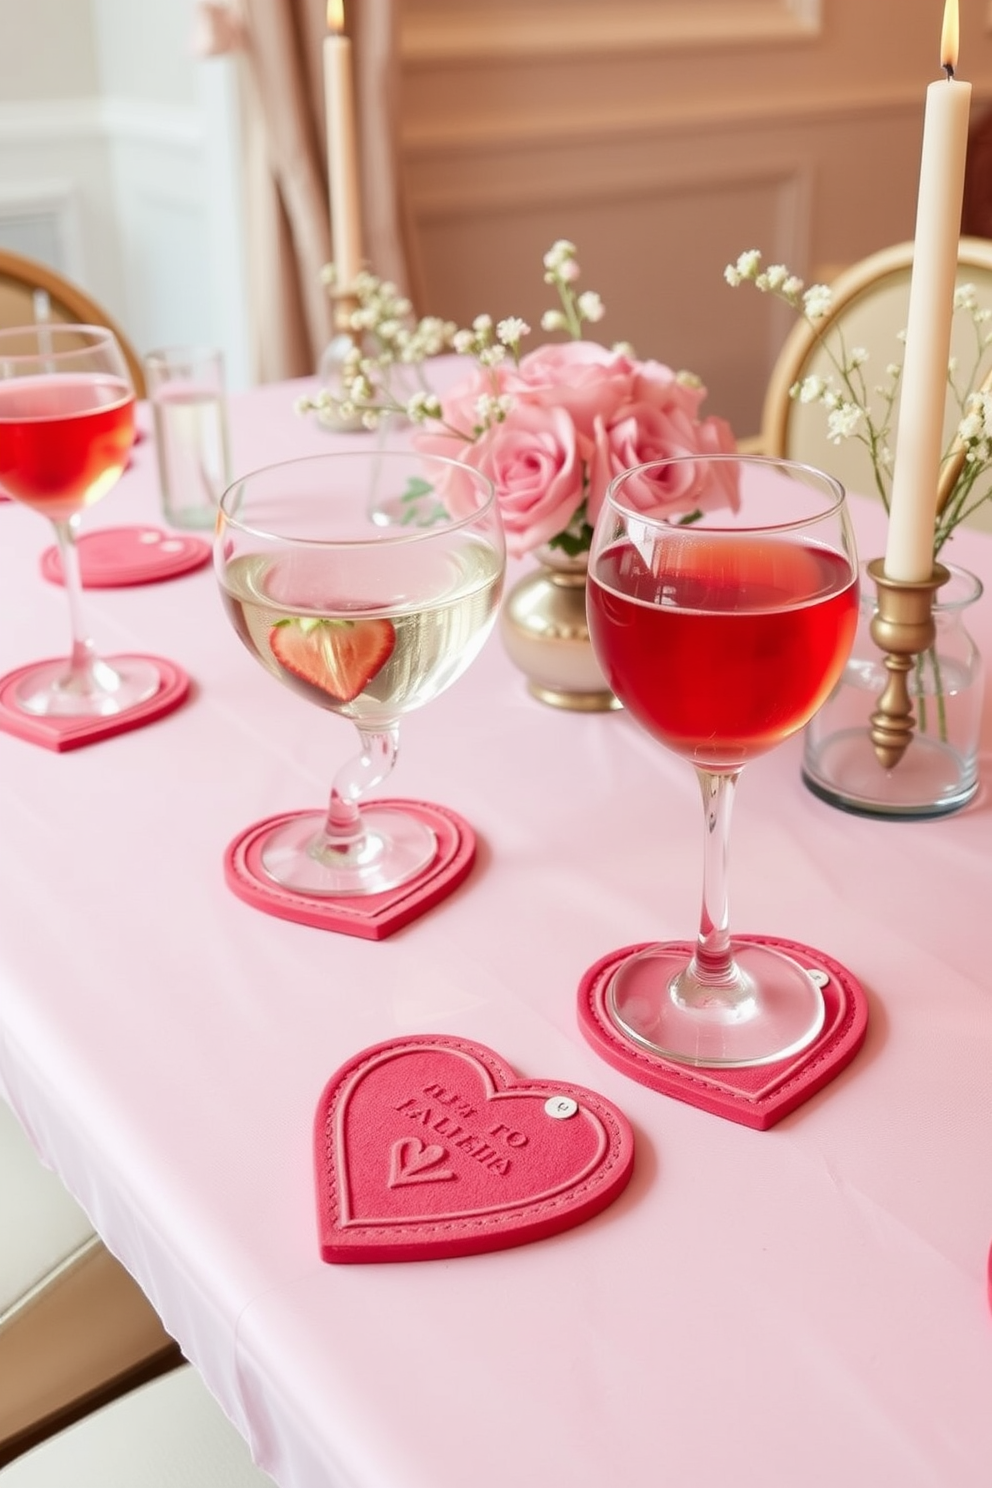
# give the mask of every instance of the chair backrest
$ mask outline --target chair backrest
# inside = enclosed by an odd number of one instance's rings
[[[71,282],[46,265],[0,248],[0,327],[27,325],[40,318],[37,312],[42,305],[46,316],[56,322],[105,326],[114,332],[128,364],[137,397],[144,398],[146,394],[144,373],[140,357],[122,330],[102,306]]]
[[[879,251],[842,272],[831,284],[832,310],[814,329],[804,319],[797,320],[778,357],[766,390],[759,446],[765,453],[793,458],[827,470],[851,490],[871,494],[874,486],[869,454],[855,437],[833,445],[826,436],[826,411],[818,404],[804,404],[789,397],[790,387],[810,375],[828,376],[832,366],[822,344],[841,330],[847,349],[862,346],[869,350],[870,359],[865,365],[867,387],[886,382],[886,365],[903,360],[900,333],[906,328],[913,245],[910,241]],[[974,284],[979,304],[992,310],[992,240],[963,237],[960,242],[957,284]],[[962,314],[955,317],[951,351],[963,372],[973,366],[977,350],[971,319]],[[945,416],[945,445],[951,438],[961,415],[949,396]],[[987,505],[977,514],[976,525],[987,526],[991,509]],[[978,375],[979,381],[992,361],[992,348],[988,350]]]

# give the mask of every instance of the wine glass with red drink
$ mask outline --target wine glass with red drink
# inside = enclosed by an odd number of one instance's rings
[[[134,389],[123,353],[112,331],[102,327],[45,323],[0,331],[0,492],[50,519],[56,532],[71,620],[71,650],[68,659],[42,662],[23,670],[12,700],[28,715],[83,718],[112,716],[136,706],[155,694],[161,683],[154,663],[137,657],[100,659],[86,630],[82,618],[81,585],[76,540],[82,513],[112,489],[126,465],[134,438]]]
[[[684,456],[623,471],[611,484],[596,526],[589,561],[588,614],[592,644],[609,684],[631,716],[657,741],[695,766],[702,793],[705,821],[702,913],[695,948],[683,942],[649,945],[620,960],[606,993],[606,1009],[617,1031],[636,1047],[688,1065],[738,1067],[770,1063],[808,1047],[824,1024],[823,996],[810,973],[778,948],[730,935],[726,867],[731,807],[742,767],[801,729],[827,697],[841,674],[856,631],[858,596],[855,544],[842,486],[823,473],[787,461],[731,456]]]

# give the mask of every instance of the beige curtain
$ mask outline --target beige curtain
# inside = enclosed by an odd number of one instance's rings
[[[240,57],[248,271],[251,302],[254,373],[260,382],[312,374],[332,334],[331,306],[319,272],[331,257],[321,48],[326,34],[326,0],[210,0],[198,7],[196,50],[202,55],[237,51]],[[345,0],[345,13],[354,48],[364,245],[372,272],[408,287],[396,140],[397,0]]]

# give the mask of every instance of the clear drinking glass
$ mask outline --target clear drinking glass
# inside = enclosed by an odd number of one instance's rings
[[[824,1004],[818,986],[799,964],[773,947],[735,941],[730,935],[726,872],[731,806],[742,766],[803,727],[830,692],[844,666],[857,625],[858,573],[853,534],[841,485],[825,474],[786,461],[732,456],[665,459],[624,472],[611,484],[596,526],[589,563],[588,604],[591,639],[608,683],[633,718],[664,746],[695,766],[702,794],[705,830],[702,910],[694,955],[678,945],[656,944],[620,962],[605,999],[614,1025],[634,1044],[688,1065],[741,1066],[769,1063],[808,1046],[823,1026]]]
[[[361,750],[334,775],[328,810],[302,814],[270,830],[261,848],[262,866],[273,880],[298,892],[329,895],[378,893],[411,879],[434,859],[437,843],[429,826],[412,813],[366,801],[367,793],[388,778],[397,756],[400,718],[428,703],[457,679],[479,652],[494,623],[506,568],[504,539],[494,488],[483,475],[454,461],[369,446],[356,451],[335,452],[261,469],[233,483],[221,500],[214,547],[215,569],[227,615],[244,645],[269,673],[303,699],[355,722]]]
[[[52,520],[57,538],[72,630],[71,653],[66,661],[40,663],[26,671],[15,691],[15,701],[25,712],[37,716],[97,717],[115,715],[152,697],[161,686],[158,668],[140,658],[116,658],[112,664],[99,657],[85,627],[76,539],[83,511],[108,493],[125,468],[134,438],[134,391],[124,354],[112,332],[102,327],[46,323],[0,331],[0,491]]]
[[[170,526],[191,529],[213,529],[219,500],[231,478],[223,353],[218,348],[198,346],[160,348],[145,355],[145,366],[148,396],[152,409],[163,513]]]

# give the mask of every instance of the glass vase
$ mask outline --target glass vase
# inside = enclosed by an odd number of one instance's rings
[[[841,809],[869,817],[935,818],[960,809],[972,799],[978,789],[978,761],[984,676],[981,656],[965,625],[967,611],[983,594],[981,581],[971,573],[947,563],[951,578],[937,593],[933,609],[936,632],[933,647],[917,656],[908,678],[915,724],[910,744],[896,766],[888,770],[878,761],[870,736],[870,717],[888,679],[882,654],[868,630],[875,611],[874,583],[864,572],[859,628],[852,653],[840,683],[806,728],[802,773],[805,784],[820,798]]]

